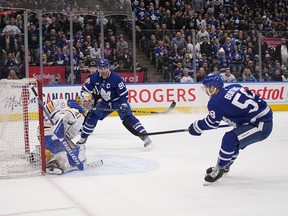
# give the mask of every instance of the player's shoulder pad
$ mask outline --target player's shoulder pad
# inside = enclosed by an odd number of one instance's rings
[[[75,101],[77,100],[66,100],[68,101],[68,105],[71,109],[72,108],[79,110],[79,112],[83,114],[84,116],[84,111],[82,107]]]

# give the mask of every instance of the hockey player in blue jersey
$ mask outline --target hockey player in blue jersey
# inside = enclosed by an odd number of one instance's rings
[[[97,124],[98,121],[104,119],[113,112],[102,109],[119,109],[118,114],[122,121],[128,121],[137,131],[142,133],[146,131],[140,121],[135,117],[131,111],[131,108],[128,102],[128,91],[124,82],[122,78],[118,74],[114,72],[109,70],[109,62],[106,58],[100,61],[98,67],[98,71],[90,75],[89,79],[87,80],[85,84],[82,88],[82,92],[90,92],[96,87],[101,96],[101,101],[95,107],[87,116],[81,133],[81,137],[77,144],[84,144],[87,140],[88,136],[92,133]],[[143,140],[145,148],[149,149],[153,148],[152,142],[148,136],[142,136],[141,139]]]
[[[225,133],[223,137],[216,165],[207,169],[205,179],[206,182],[214,182],[223,176],[223,174],[229,172],[231,166],[234,162],[239,154],[239,150],[243,150],[247,146],[259,141],[266,139],[270,134],[273,127],[272,119],[273,115],[272,111],[265,101],[261,97],[246,89],[242,86],[238,84],[234,84],[224,87],[223,82],[219,73],[210,73],[204,78],[203,83],[206,93],[210,98],[208,105],[209,114],[204,119],[195,121],[189,128],[189,133],[192,135],[200,136],[204,130],[216,129],[222,120],[235,128],[230,131]]]

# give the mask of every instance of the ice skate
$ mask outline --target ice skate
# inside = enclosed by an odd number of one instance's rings
[[[223,174],[226,173],[228,173],[230,170],[231,163],[230,165],[225,167],[223,170]],[[207,175],[211,173],[212,172],[214,167],[211,167],[207,169],[206,172]]]
[[[77,142],[76,144],[81,145],[85,144],[88,138],[89,137],[83,138],[81,137]]]
[[[144,147],[149,150],[153,149],[155,146],[152,142],[150,138],[148,136],[140,138],[142,139],[144,143]]]
[[[53,159],[49,161],[46,166],[46,173],[50,174],[59,175],[63,174],[63,170],[60,168],[59,164],[56,159]]]
[[[204,186],[205,186],[210,184],[216,181],[222,177],[224,172],[224,169],[220,169],[219,167],[215,166],[216,167],[211,167],[211,171],[212,170],[210,173],[205,176],[204,181],[205,179]],[[205,171],[208,172],[206,171],[210,169],[210,168]]]

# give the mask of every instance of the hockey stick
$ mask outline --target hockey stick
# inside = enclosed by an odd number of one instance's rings
[[[84,165],[83,164],[79,159],[74,153],[73,149],[71,147],[68,143],[72,143],[74,144],[66,135],[65,138],[62,140],[61,140],[65,149],[65,150],[75,163],[77,167],[79,170],[83,170],[84,169]],[[36,98],[37,98],[38,102],[43,110],[45,112],[46,116],[52,125],[55,125],[54,121],[52,119],[49,114],[49,113],[46,109],[43,103],[40,99],[38,93],[36,91],[34,86],[31,86],[31,89]],[[56,126],[60,125],[61,124],[57,124]],[[58,137],[56,133],[55,135]]]
[[[173,133],[186,132],[190,130],[188,129],[180,129],[172,130],[162,131],[146,133],[141,133],[134,129],[129,123],[129,122],[124,120],[123,122],[122,120],[122,123],[133,135],[138,136],[143,136],[147,135],[145,136],[153,135],[168,134]],[[220,128],[229,127],[231,126],[229,125],[219,125],[218,127]]]
[[[173,101],[168,108],[164,111],[155,111],[139,110],[130,110],[124,111],[125,112],[132,112],[140,114],[166,114],[172,111],[175,107],[177,102]],[[116,112],[122,111],[121,109],[115,109],[103,108],[99,108],[95,107],[91,110],[97,110],[111,112],[117,111]]]

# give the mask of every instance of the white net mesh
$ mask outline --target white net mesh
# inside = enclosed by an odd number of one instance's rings
[[[24,79],[20,80],[0,80],[0,178],[9,178],[36,175],[42,173],[41,150],[40,144],[37,137],[37,128],[39,124],[39,112],[38,103],[35,97],[30,90],[30,85],[33,85],[37,87],[37,82],[33,79]]]

